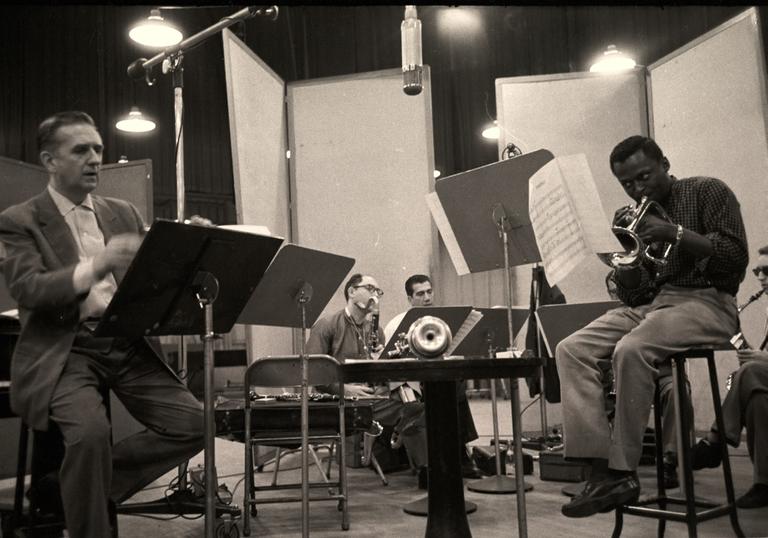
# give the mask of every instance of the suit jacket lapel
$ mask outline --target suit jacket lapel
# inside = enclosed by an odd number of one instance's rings
[[[75,264],[79,261],[78,250],[70,229],[47,190],[44,190],[35,200],[39,225],[54,252],[61,261],[62,266],[66,266]]]
[[[103,199],[98,196],[91,195],[96,216],[99,227],[104,237],[105,244],[107,244],[113,235],[120,232],[117,228],[118,222],[118,218]]]

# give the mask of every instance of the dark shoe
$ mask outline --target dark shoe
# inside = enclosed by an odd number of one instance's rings
[[[588,481],[584,490],[567,504],[562,506],[562,513],[567,517],[577,518],[590,516],[600,512],[607,512],[618,506],[636,501],[640,492],[640,486],[636,474],[616,478],[612,477],[605,478],[598,482]]]
[[[478,479],[484,476],[482,472],[476,464],[473,458],[472,458],[467,454],[466,449],[462,449],[461,467],[462,477],[469,479]]]
[[[758,508],[768,506],[768,485],[760,483],[755,483],[746,494],[736,500],[736,505],[738,508],[747,509]]]
[[[58,472],[54,471],[47,474],[38,479],[35,484],[31,485],[26,494],[31,504],[35,506],[40,515],[50,515],[63,519],[63,507],[58,476]]]
[[[705,468],[716,468],[721,464],[722,460],[721,443],[711,443],[706,439],[702,439],[693,447],[692,464],[692,470],[699,470]]]
[[[418,475],[418,488],[421,490],[428,490],[428,470],[426,466],[424,466],[419,468]]]
[[[679,482],[677,472],[677,467],[676,463],[664,461],[663,466],[663,484],[665,489],[674,489],[679,487]]]

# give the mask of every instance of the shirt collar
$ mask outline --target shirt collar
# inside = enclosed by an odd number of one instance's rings
[[[49,184],[47,187],[48,191],[51,196],[61,215],[64,216],[73,210],[77,205],[56,190]],[[85,207],[93,211],[94,209],[91,194],[87,194],[80,206]]]

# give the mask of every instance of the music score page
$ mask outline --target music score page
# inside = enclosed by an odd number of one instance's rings
[[[549,282],[553,285],[562,280],[589,255],[596,253],[622,251],[623,249],[612,231],[601,201],[585,155],[579,154],[569,156],[557,157],[546,164],[529,179],[529,214],[536,239]]]

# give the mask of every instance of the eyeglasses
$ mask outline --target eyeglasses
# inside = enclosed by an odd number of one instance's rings
[[[384,291],[377,287],[371,284],[366,284],[368,285],[357,285],[353,287],[356,288],[364,288],[371,293],[374,293],[379,297],[383,296],[384,292]]]
[[[753,267],[752,271],[755,276],[759,276],[761,272],[764,275],[768,276],[768,266],[758,266],[754,268]]]

